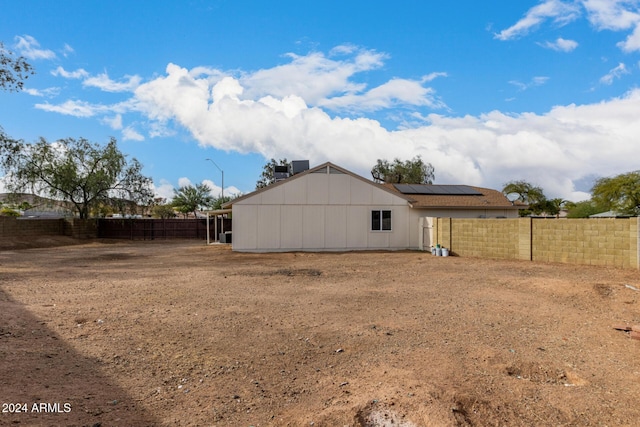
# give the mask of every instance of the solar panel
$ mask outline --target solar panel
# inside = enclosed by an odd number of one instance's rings
[[[393,184],[396,189],[401,193],[406,194],[416,194],[415,191],[411,185],[407,184]]]
[[[444,185],[422,184],[393,184],[396,189],[401,193],[405,194],[428,195],[446,195],[450,196],[457,195],[483,195],[480,192],[466,185]]]

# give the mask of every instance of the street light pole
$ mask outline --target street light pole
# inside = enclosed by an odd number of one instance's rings
[[[220,170],[222,176],[221,189],[221,203],[225,202],[224,201],[224,172],[212,159],[208,158],[205,160],[212,162],[217,169]]]

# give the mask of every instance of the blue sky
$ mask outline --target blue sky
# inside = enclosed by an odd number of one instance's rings
[[[543,187],[547,195],[576,201],[585,199],[594,179],[640,169],[637,138],[640,133],[640,0],[402,1],[241,1],[27,1],[4,1],[0,18],[0,39],[6,48],[26,57],[36,70],[21,93],[0,92],[0,124],[8,135],[28,141],[81,137],[105,144],[111,136],[117,138],[122,151],[144,164],[144,173],[153,178],[157,194],[170,198],[173,189],[189,183],[207,182],[218,195],[222,173],[207,158],[224,170],[225,194],[252,191],[268,158],[309,159],[312,166],[329,160],[366,177],[378,158],[406,160],[418,155],[435,166],[436,183],[474,185],[500,189],[509,180],[524,179]]]

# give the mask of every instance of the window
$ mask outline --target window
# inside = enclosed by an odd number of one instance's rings
[[[371,231],[391,231],[391,210],[372,210],[371,213]]]

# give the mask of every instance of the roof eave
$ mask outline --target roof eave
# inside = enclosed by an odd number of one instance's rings
[[[424,209],[443,210],[452,209],[469,210],[490,209],[513,210],[519,210],[520,208],[513,206],[490,205],[478,206],[461,206],[457,205],[447,206],[432,206],[418,205],[412,204],[411,207],[417,209]]]

